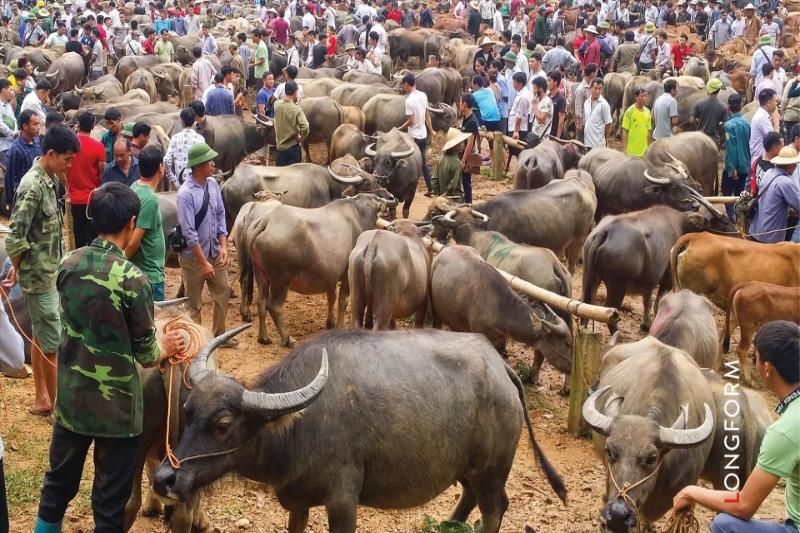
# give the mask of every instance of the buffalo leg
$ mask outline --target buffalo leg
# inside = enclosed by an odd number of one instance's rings
[[[263,288],[259,294],[258,301],[258,313],[259,325],[258,342],[262,344],[270,344],[271,340],[267,333],[265,320],[267,309],[267,303],[271,293],[270,287],[268,284],[267,287]]]
[[[378,302],[377,308],[375,310],[374,317],[375,323],[374,321],[373,331],[393,329],[391,326],[393,321],[392,318],[393,310],[390,302],[382,301],[384,302]]]
[[[212,533],[216,530],[212,525],[205,512],[202,498],[198,494],[195,497],[195,506],[193,514],[193,529],[200,533]]]
[[[340,284],[338,296],[338,307],[337,312],[336,327],[343,327],[345,323],[345,314],[348,302],[350,290],[348,278],[345,275]]]
[[[583,241],[576,240],[569,245],[565,250],[565,254],[567,261],[567,267],[570,274],[574,274],[578,262],[581,256],[583,245]]]
[[[170,520],[170,528],[173,533],[191,533],[193,521],[193,512],[195,504],[195,499],[200,497],[196,495],[188,502],[181,502],[175,504]]]
[[[303,533],[307,525],[309,516],[309,511],[307,508],[302,510],[296,510],[290,511],[288,527],[287,526],[288,533]]]
[[[363,328],[366,304],[364,300],[362,287],[356,287],[351,293],[351,326],[354,328]]]
[[[510,464],[505,476],[498,478],[496,473],[492,474],[492,479],[485,480],[481,482],[473,479],[473,486],[477,487],[475,496],[481,513],[482,531],[485,533],[495,533],[499,532],[503,516],[508,507],[509,501],[504,486],[507,473],[510,469]]]
[[[366,306],[364,317],[364,328],[372,330],[374,322],[374,317],[372,305],[368,304]]]
[[[325,325],[326,329],[333,329],[336,325],[333,314],[336,298],[336,287],[335,285],[331,288],[329,288],[326,294],[327,298],[327,313]]]
[[[534,360],[530,370],[530,380],[532,384],[539,384],[539,376],[542,364],[544,360],[543,354],[538,350],[534,350]]]
[[[330,533],[355,533],[357,521],[357,506],[355,502],[347,501],[338,501],[326,505]]]
[[[606,288],[607,294],[605,303],[606,307],[613,307],[619,309],[621,308],[626,292],[627,287],[624,285],[606,284]],[[613,323],[608,324],[610,334],[613,335],[617,330],[617,324]]]
[[[466,523],[472,510],[476,507],[477,503],[474,490],[467,479],[460,480],[463,490],[463,491],[456,505],[448,520]]]
[[[296,342],[289,334],[283,318],[284,305],[288,294],[289,285],[288,281],[285,283],[275,283],[274,280],[270,287],[269,297],[267,301],[267,307],[280,336],[282,346],[293,347]]]
[[[415,323],[414,325],[415,329],[424,328],[427,309],[427,301],[416,311],[414,315]]]
[[[652,289],[650,289],[645,291],[642,295],[643,309],[642,320],[639,328],[643,331],[649,331],[651,323],[651,314],[653,301],[652,300]]]

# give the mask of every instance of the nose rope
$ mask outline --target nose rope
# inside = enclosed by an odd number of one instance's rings
[[[641,522],[639,509],[632,497],[628,493],[628,492],[652,478],[658,473],[663,462],[663,454],[659,459],[653,471],[649,474],[638,481],[632,484],[628,482],[623,483],[623,487],[621,488],[615,479],[612,468],[606,463],[611,480],[618,493],[617,498],[622,498],[625,503],[636,513],[637,533],[641,533]]]

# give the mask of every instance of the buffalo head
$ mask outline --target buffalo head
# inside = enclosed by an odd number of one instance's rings
[[[434,224],[434,231],[432,236],[441,242],[446,242],[451,232],[465,225],[483,228],[489,220],[488,216],[465,205],[459,206],[455,206],[451,200],[447,199],[436,199],[440,202],[434,202],[429,209],[427,218]],[[438,213],[440,207],[451,206],[449,210],[442,214]]]
[[[662,197],[662,203],[682,211],[694,210],[701,204],[691,195],[690,190],[702,193],[702,187],[689,173],[685,165],[671,154],[667,153],[674,161],[659,166],[646,169],[643,177],[649,184],[644,192],[657,193]]]
[[[432,127],[435,131],[446,132],[452,127],[456,125],[457,119],[457,113],[455,108],[445,103],[440,103],[438,104],[430,104],[427,109],[430,114]]]
[[[585,402],[582,409],[583,418],[591,428],[606,437],[604,451],[608,474],[607,481],[606,504],[600,515],[602,530],[618,533],[626,532],[641,525],[637,522],[637,509],[644,504],[654,489],[665,454],[671,449],[689,448],[699,446],[710,437],[714,429],[714,419],[711,408],[707,403],[703,403],[704,419],[698,427],[688,428],[689,402],[680,407],[680,413],[670,427],[662,426],[651,417],[634,414],[622,414],[624,398],[612,392],[608,385],[593,393]],[[597,406],[601,396],[603,408]],[[664,476],[671,476],[670,472],[664,471]]]
[[[332,166],[328,166],[328,170],[331,177],[336,182],[346,186],[345,190],[342,193],[342,197],[346,197],[353,196],[360,193],[369,193],[374,194],[380,198],[390,201],[396,201],[394,195],[387,191],[384,183],[375,176],[361,169],[358,162],[351,155],[347,155],[333,162]],[[334,167],[347,171],[347,175],[337,173]]]
[[[164,497],[186,501],[198,490],[237,468],[237,464],[248,464],[254,460],[252,446],[261,440],[256,438],[260,434],[285,430],[284,423],[291,423],[287,416],[307,407],[318,398],[328,380],[328,359],[326,349],[322,351],[319,370],[312,381],[299,389],[283,392],[269,392],[247,389],[231,377],[217,375],[208,366],[208,358],[216,348],[250,326],[246,324],[222,334],[203,347],[191,363],[188,374],[193,389],[185,405],[187,424],[174,453],[180,463],[176,469],[167,460],[160,466],[153,483],[155,491]],[[269,381],[263,388],[269,388]]]
[[[157,92],[162,100],[167,101],[171,96],[175,96],[179,94],[170,76],[162,69],[154,69],[151,71],[155,81]]]
[[[415,146],[410,145],[404,138],[397,135],[398,132],[392,131],[380,137],[377,142],[366,147],[365,151],[366,155],[373,158],[373,173],[381,185],[385,187],[389,184],[392,175],[400,169],[408,167],[408,162],[404,160],[414,155],[415,151]]]

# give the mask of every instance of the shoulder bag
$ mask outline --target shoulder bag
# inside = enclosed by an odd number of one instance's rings
[[[187,248],[187,244],[180,224],[177,224],[171,231],[168,236],[167,243],[170,249],[177,253],[181,252]],[[204,220],[208,210],[210,195],[208,183],[205,185],[202,204],[200,209],[195,216],[195,230],[197,230]]]

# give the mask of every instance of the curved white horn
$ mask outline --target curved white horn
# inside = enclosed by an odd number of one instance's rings
[[[606,386],[599,389],[589,396],[582,406],[582,415],[587,424],[593,428],[597,432],[607,436],[610,432],[613,424],[613,418],[601,412],[596,406],[596,400],[610,388],[610,386]]]
[[[376,155],[375,144],[377,143],[370,143],[365,149],[365,154],[369,156],[370,157],[375,157]]]
[[[662,426],[659,429],[659,439],[660,443],[672,448],[684,448],[696,446],[706,440],[711,434],[714,428],[714,417],[710,407],[707,403],[704,403],[704,420],[698,427],[691,429],[677,429],[674,427],[667,428]],[[681,413],[678,418],[683,419],[685,413]]]
[[[646,169],[644,172],[644,176],[646,180],[652,183],[662,185],[669,184],[671,179],[662,177],[657,178],[650,175],[649,170]]]
[[[331,176],[334,180],[343,184],[352,185],[357,185],[361,183],[364,179],[359,176],[355,176],[349,177],[345,176],[341,176],[334,172],[334,171],[330,165],[327,168]]]
[[[414,149],[413,148],[409,148],[408,150],[401,151],[391,152],[391,156],[392,158],[401,159],[409,156],[413,154],[414,153]]]

